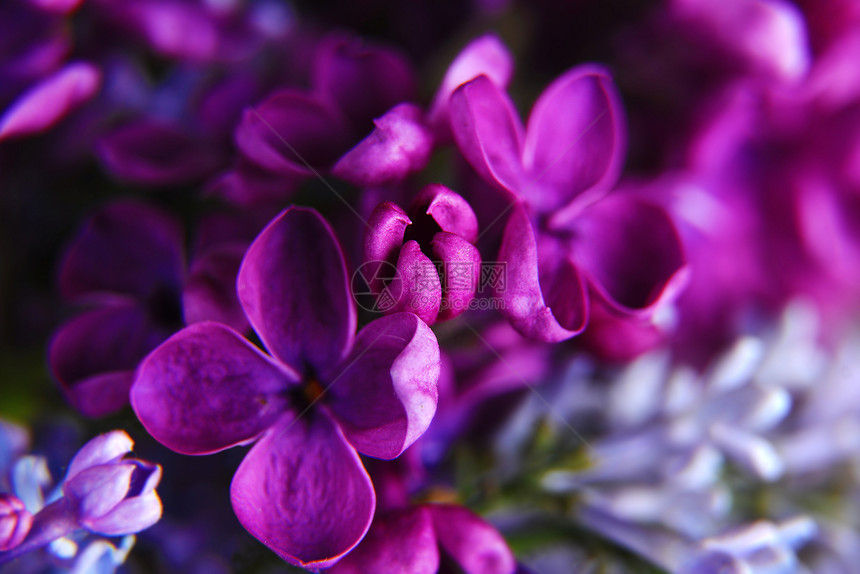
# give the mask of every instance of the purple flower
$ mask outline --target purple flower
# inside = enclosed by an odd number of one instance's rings
[[[457,88],[449,103],[453,135],[464,156],[483,178],[512,196],[498,260],[507,262],[508,282],[500,296],[504,298],[503,312],[520,334],[540,340],[557,341],[572,337],[585,329],[592,299],[620,315],[645,316],[665,297],[671,295],[683,277],[684,259],[677,231],[665,210],[628,193],[608,194],[620,172],[625,142],[622,108],[607,71],[589,64],[569,70],[546,89],[535,104],[525,133],[512,103],[502,89],[484,75]]]
[[[107,536],[120,536],[136,533],[153,525],[160,519],[162,511],[161,501],[155,489],[161,479],[161,466],[127,457],[134,443],[124,431],[114,431],[96,437],[81,448],[70,463],[62,486],[61,497],[38,511],[32,519],[32,524],[25,538],[7,553],[0,553],[0,563],[4,563],[82,528],[90,532]]]
[[[11,494],[5,493],[0,493],[0,552],[4,552],[12,549],[19,545],[24,539],[28,533],[32,525],[33,519],[32,515],[27,510],[21,500]]]
[[[436,409],[439,349],[433,332],[413,313],[399,313],[374,321],[355,335],[356,313],[342,252],[331,228],[316,211],[291,206],[269,224],[249,248],[239,272],[238,287],[240,300],[250,321],[270,355],[265,354],[229,327],[208,321],[184,329],[156,349],[141,364],[131,394],[132,406],[149,433],[169,448],[185,454],[205,454],[256,441],[235,474],[230,490],[233,508],[243,526],[286,561],[313,568],[328,567],[353,548],[366,533],[374,513],[375,493],[358,453],[385,459],[395,458],[425,431]]]
[[[363,270],[370,279],[369,286],[374,292],[380,294],[380,309],[389,312],[413,312],[428,324],[453,318],[465,311],[474,297],[480,274],[480,254],[473,244],[478,236],[477,218],[468,203],[458,194],[440,184],[431,184],[424,188],[413,201],[408,214],[395,204],[388,201],[379,204],[370,215],[368,230],[365,237]],[[393,276],[383,281],[386,268],[390,268]]]
[[[419,574],[436,574],[445,560],[452,560],[463,572],[478,574],[512,574],[518,569],[514,557],[500,533],[492,526],[466,508],[449,504],[422,504],[408,508],[389,511],[377,517],[367,536],[357,548],[330,570],[330,574],[359,574],[367,572],[381,572]]]
[[[60,327],[50,345],[49,360],[52,370],[72,404],[87,416],[100,417],[120,409],[128,403],[128,393],[137,364],[146,354],[187,322],[214,319],[227,321],[241,329],[247,325],[244,317],[233,312],[239,302],[231,301],[232,287],[243,251],[227,245],[210,247],[196,258],[190,274],[186,279],[182,228],[177,220],[166,213],[136,201],[118,201],[105,207],[90,219],[70,246],[60,270],[60,290],[67,300],[83,302],[93,306]]]

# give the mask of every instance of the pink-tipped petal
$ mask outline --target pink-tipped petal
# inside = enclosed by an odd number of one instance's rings
[[[548,342],[556,342],[570,338],[580,333],[586,326],[588,314],[588,300],[585,286],[576,269],[560,261],[560,274],[553,274],[551,284],[544,287],[545,276],[539,269],[538,247],[534,231],[523,206],[516,203],[506,225],[498,258],[504,265],[505,280],[503,286],[495,288],[496,294],[504,303],[501,312],[518,332],[527,338]],[[545,301],[545,293],[553,308],[548,307]]]
[[[101,82],[101,73],[94,65],[84,62],[76,62],[68,65],[31,88],[17,99],[0,118],[0,141],[14,137],[26,136],[44,131],[53,125],[69,113],[90,99],[98,92]]]
[[[319,213],[309,208],[289,207],[273,220],[252,243],[240,267],[237,285],[238,295],[247,316],[258,335],[273,355],[299,372],[313,371],[314,375],[321,376],[330,371],[350,349],[356,326],[356,312],[342,251],[332,229]]]
[[[443,185],[439,184],[429,184],[422,189],[413,201],[409,211],[414,215],[429,215],[438,226],[440,230],[461,236],[468,242],[473,243],[478,239],[478,224],[477,217],[468,202],[460,195]]]
[[[429,511],[423,506],[390,512],[383,516],[376,515],[371,528],[359,546],[340,561],[330,570],[328,574],[363,574],[372,573],[403,574],[437,574],[439,567],[439,553],[432,521]]]
[[[333,168],[332,172],[339,177],[359,187],[369,187],[399,184],[411,173],[421,170],[427,165],[433,146],[433,136],[423,122],[420,108],[412,104],[402,104],[393,108],[383,116],[374,120],[375,129],[363,140],[343,156]]]
[[[523,126],[515,109],[507,94],[487,77],[482,75],[457,88],[450,100],[451,128],[458,148],[476,171],[489,183],[498,185],[518,195],[524,180],[522,157]]]
[[[375,509],[375,495],[371,481],[356,451],[347,443],[339,429],[324,413],[311,411],[301,420],[285,416],[250,450],[236,472],[231,485],[231,501],[237,517],[247,530],[287,562],[316,570],[331,566],[360,542],[370,526]]]
[[[529,203],[542,211],[550,211],[562,207],[589,190],[600,193],[612,188],[619,175],[626,151],[625,120],[620,98],[608,72],[599,66],[585,65],[572,69],[552,83],[536,102],[529,119],[522,160],[528,175],[528,183],[524,192]]]
[[[161,443],[175,451],[187,454],[206,454],[248,442],[272,425],[288,408],[286,390],[297,380],[297,376],[272,361],[230,328],[220,324],[204,322],[193,325],[179,332],[153,351],[140,366],[131,393],[132,407],[148,432]]]
[[[437,401],[437,383],[440,372],[440,356],[438,343],[431,329],[412,313],[398,313],[372,321],[358,334],[353,352],[345,359],[341,371],[330,381],[325,400],[352,445],[363,454],[379,458],[390,459],[397,457],[425,432],[435,413]]]

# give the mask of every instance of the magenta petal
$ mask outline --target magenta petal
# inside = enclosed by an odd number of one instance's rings
[[[168,337],[170,333],[152,325],[139,306],[125,302],[86,312],[65,323],[55,334],[50,346],[48,359],[52,370],[75,408],[87,416],[100,417],[115,412],[128,404],[128,392],[132,381],[134,369],[147,353]]]
[[[125,431],[115,430],[98,436],[86,443],[73,458],[68,467],[65,480],[69,480],[83,470],[92,466],[111,463],[117,461],[131,452],[134,443]]]
[[[382,117],[374,120],[375,130],[341,158],[332,170],[334,174],[357,186],[368,187],[397,184],[404,180],[410,173],[423,169],[428,162],[433,146],[433,138],[428,128],[423,124],[421,109],[412,104],[402,104],[393,108]]]
[[[416,215],[423,214],[431,216],[441,231],[447,232],[461,236],[468,242],[473,243],[478,239],[478,223],[476,215],[467,201],[460,195],[443,185],[439,184],[429,184],[422,189],[413,201],[409,211]]]
[[[98,155],[107,170],[116,178],[125,182],[152,186],[175,185],[192,182],[201,179],[215,170],[223,160],[215,149],[202,140],[196,140],[174,126],[156,121],[141,119],[124,125],[108,133],[98,143]]]
[[[140,365],[131,393],[132,407],[148,432],[165,446],[183,454],[207,454],[249,441],[274,423],[288,408],[285,392],[298,377],[276,364],[230,328],[216,323],[199,323],[182,330],[153,351]]]
[[[432,516],[438,541],[442,549],[453,558],[466,574],[513,574],[517,567],[515,559],[505,540],[495,528],[467,509],[459,506],[432,504],[427,506]]]
[[[523,128],[514,106],[506,94],[487,77],[482,75],[459,87],[452,96],[450,102],[451,127],[457,146],[475,170],[488,182],[497,184],[514,193],[518,193],[523,182],[522,153]]]
[[[63,296],[70,299],[97,292],[108,292],[133,295],[143,302],[163,291],[179,293],[184,265],[182,227],[172,216],[155,208],[136,201],[126,200],[112,203],[99,211],[91,218],[71,243],[60,270],[60,286]]]
[[[243,244],[230,243],[209,249],[201,256],[197,258],[191,268],[182,296],[184,315],[187,325],[209,320],[223,323],[241,332],[248,330],[249,324],[236,294],[236,283],[239,267],[246,250]]]
[[[418,243],[413,240],[409,240],[401,248],[396,266],[396,270],[399,281],[392,281],[389,286],[390,292],[396,303],[391,309],[416,314],[422,321],[433,324],[440,309],[442,294],[442,287],[436,266],[422,251]]]
[[[139,532],[155,524],[161,518],[162,512],[161,501],[156,491],[152,490],[141,495],[129,498],[122,501],[108,513],[93,520],[88,521],[85,525],[89,531],[108,536],[122,536]]]
[[[481,258],[477,248],[462,237],[451,233],[439,232],[434,237],[431,244],[434,256],[442,265],[442,301],[437,320],[442,321],[448,320],[459,315],[468,309],[471,302],[474,298],[481,274]]]
[[[565,205],[584,192],[593,189],[598,192],[610,189],[618,178],[626,150],[625,120],[620,99],[608,72],[599,66],[587,65],[572,69],[552,83],[536,102],[529,119],[523,155],[524,165],[529,174],[529,184],[526,192],[529,202],[543,211],[548,211]]]
[[[619,194],[613,194],[588,207],[571,224],[575,238],[572,242],[573,257],[597,293],[615,310],[629,313],[646,310],[654,306],[664,295],[673,296],[686,278],[686,262],[679,235],[671,219],[661,207]]]
[[[563,274],[557,276],[549,293],[551,304],[553,299],[559,300],[559,315],[546,305],[542,288],[542,274],[539,269],[538,248],[534,232],[524,207],[517,203],[513,208],[505,229],[499,253],[499,261],[505,264],[506,281],[503,287],[496,289],[496,295],[502,298],[504,304],[501,311],[519,333],[528,338],[548,342],[556,342],[575,336],[583,330],[587,321],[587,296],[583,282],[574,268],[562,266]]]
[[[231,485],[231,500],[236,516],[250,533],[288,562],[315,569],[329,567],[358,544],[369,528],[375,509],[375,495],[371,481],[356,451],[348,444],[335,424],[323,413],[311,411],[302,420],[285,416],[250,450],[237,470]]]
[[[440,355],[438,343],[431,329],[412,313],[399,313],[374,320],[358,334],[353,351],[345,360],[339,373],[330,381],[325,400],[352,445],[365,455],[386,459],[395,458],[425,432],[435,412],[437,401],[437,383],[440,372]]]
[[[291,206],[273,220],[252,243],[240,267],[237,285],[239,298],[250,322],[270,352],[280,360],[303,374],[311,367],[317,377],[329,372],[349,350],[356,327],[356,312],[350,289],[343,253],[333,231],[325,220],[313,209]]]
[[[235,133],[237,147],[246,159],[263,168],[293,178],[310,176],[313,169],[328,169],[348,147],[348,135],[342,121],[335,110],[313,97],[294,90],[285,90],[269,97],[260,105],[245,110]]]
[[[453,92],[461,85],[481,75],[485,75],[499,87],[506,88],[513,73],[513,58],[504,43],[494,34],[487,34],[470,42],[460,53],[450,65],[433,100],[429,114],[429,122],[441,137],[447,141],[450,137],[449,112],[449,100]]]
[[[94,65],[83,62],[76,62],[67,66],[28,90],[13,103],[0,118],[0,140],[42,132],[54,124],[70,112],[94,96],[100,87],[101,73]]]
[[[366,43],[359,38],[332,34],[322,42],[315,60],[312,75],[312,84],[317,92],[332,100],[344,113],[349,120],[354,134],[360,137],[372,129],[371,119],[381,116],[395,105],[414,99],[415,82],[409,61],[397,51],[383,46]]]
[[[385,277],[386,274],[393,275],[393,271],[385,264],[396,265],[397,257],[404,240],[405,230],[412,222],[404,211],[393,202],[387,201],[376,206],[369,216],[367,230],[364,241],[363,262],[359,270],[369,287],[376,293],[381,293],[385,286],[385,279],[393,279],[393,277]]]
[[[68,14],[75,10],[82,2],[84,0],[30,0],[31,3],[46,11],[58,14]]]
[[[85,469],[64,482],[62,491],[65,497],[73,504],[79,520],[85,524],[91,520],[98,518],[106,514],[124,499],[129,490],[135,468],[133,464],[107,464],[93,466]]]
[[[429,511],[423,506],[391,512],[383,516],[377,515],[369,531],[360,545],[329,570],[329,574],[357,574],[376,573],[397,574],[437,574],[439,567],[439,554],[432,520]]]

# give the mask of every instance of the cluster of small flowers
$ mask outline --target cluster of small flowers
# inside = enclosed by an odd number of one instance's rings
[[[39,399],[46,412],[72,407],[96,436],[81,448],[54,489],[44,463],[23,454],[16,426],[0,426],[0,560],[21,570],[115,571],[140,548],[164,571],[264,571],[267,565],[342,573],[503,574],[588,572],[597,563],[633,573],[658,568],[680,573],[851,572],[858,536],[845,513],[816,506],[816,491],[850,503],[860,489],[850,465],[859,459],[854,325],[860,315],[860,73],[860,10],[849,0],[672,0],[619,11],[613,2],[471,2],[440,19],[446,3],[369,2],[318,9],[268,0],[10,0],[0,7],[0,364],[19,346],[46,346],[46,366],[65,404]],[[133,443],[124,430],[102,434],[105,419],[138,433],[146,454],[177,472],[161,486],[166,519],[159,526],[161,465],[128,457]],[[581,60],[593,36],[572,34],[571,26],[604,21],[607,43],[593,41],[602,64]],[[332,24],[395,23],[375,33],[398,39],[400,47]],[[0,415],[35,425],[39,415],[25,403]],[[525,123],[514,102],[538,91]],[[229,503],[241,529],[216,510]],[[11,369],[3,386],[20,384],[20,370]],[[41,265],[46,255],[56,263],[55,279]],[[502,32],[471,33],[489,22]]]

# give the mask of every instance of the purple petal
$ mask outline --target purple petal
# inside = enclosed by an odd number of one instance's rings
[[[26,508],[23,502],[12,494],[2,492],[0,496],[0,552],[8,551],[20,545],[26,537],[29,532],[33,522],[33,516]]]
[[[246,159],[261,167],[293,179],[312,175],[312,169],[328,169],[349,147],[348,136],[342,121],[335,110],[313,97],[294,90],[285,90],[267,98],[261,105],[246,109],[235,132],[236,145]]]
[[[67,471],[65,481],[71,479],[84,469],[94,466],[115,462],[131,452],[134,443],[125,431],[117,430],[97,436],[85,444],[74,457],[70,463]]]
[[[440,309],[442,294],[442,288],[436,265],[422,251],[418,243],[411,239],[403,245],[400,251],[396,267],[396,271],[399,281],[393,281],[388,285],[391,295],[396,302],[390,310],[415,313],[425,323],[434,323]]]
[[[82,0],[30,0],[30,3],[46,11],[58,14],[68,14],[73,11],[81,4]]]
[[[615,310],[629,313],[650,309],[665,296],[674,296],[685,280],[686,262],[677,230],[666,212],[660,207],[619,194],[613,194],[588,207],[571,224],[575,238],[572,242],[573,257],[597,293]]]
[[[189,324],[210,320],[226,324],[240,332],[249,330],[249,323],[239,302],[236,290],[236,283],[239,267],[246,250],[244,245],[232,243],[208,249],[202,256],[196,258],[190,270],[182,297],[185,322]]]
[[[506,94],[486,76],[482,75],[459,87],[450,98],[451,127],[457,146],[475,170],[488,182],[497,184],[515,194],[519,193],[524,177],[522,166],[522,150],[523,128],[514,106]]]
[[[74,506],[79,522],[85,524],[106,514],[124,499],[128,493],[134,468],[133,464],[105,464],[87,468],[76,474],[70,479],[65,481],[63,485],[63,494]]]
[[[143,301],[156,296],[163,291],[179,293],[184,266],[182,227],[171,215],[137,201],[125,200],[115,202],[98,211],[87,223],[72,242],[60,269],[60,287],[64,297],[71,299],[96,292],[108,292],[132,295]]]
[[[398,313],[372,321],[358,334],[353,351],[344,361],[338,374],[330,380],[325,400],[352,445],[364,454],[378,458],[391,459],[398,456],[425,432],[433,417],[437,402],[437,382],[440,372],[440,356],[438,343],[431,329],[412,313]]]
[[[224,161],[218,152],[204,140],[195,139],[177,127],[156,120],[140,119],[118,127],[101,138],[97,148],[99,158],[107,170],[120,181],[149,186],[162,186],[183,184],[199,180],[213,172]]]
[[[328,574],[364,574],[368,572],[394,574],[436,574],[439,568],[439,554],[431,516],[426,507],[421,506],[404,510],[391,512],[383,516],[376,516],[370,530],[360,544],[330,570]]]
[[[63,387],[71,403],[86,416],[101,417],[119,410],[128,404],[128,394],[133,378],[133,371],[146,354],[169,336],[170,332],[156,327],[147,318],[142,309],[132,303],[126,302],[86,312],[63,325],[54,335],[49,351],[49,363],[54,374]]]
[[[513,555],[502,536],[495,528],[467,509],[459,506],[431,504],[427,506],[432,516],[437,538],[442,549],[453,558],[466,574],[513,574],[517,566]]]
[[[297,381],[297,375],[276,364],[227,326],[207,322],[193,325],[179,332],[153,351],[140,365],[131,393],[132,407],[148,432],[161,443],[175,451],[187,454],[207,454],[249,441],[273,424],[289,406],[284,391]]]
[[[357,186],[368,187],[397,184],[401,182],[411,173],[421,170],[427,165],[433,146],[433,138],[428,128],[423,124],[421,109],[412,104],[402,104],[393,108],[380,118],[374,120],[375,130],[342,157],[332,170],[334,174]]]
[[[214,23],[203,7],[178,1],[166,0],[139,0],[132,3],[122,3],[116,7],[116,14],[121,20],[122,24],[130,28],[157,52],[167,57],[203,61],[213,58],[219,45],[219,33]]]
[[[429,114],[429,122],[442,140],[450,140],[449,100],[454,91],[461,85],[481,75],[487,76],[491,81],[502,89],[506,88],[513,73],[513,58],[504,43],[495,35],[487,34],[472,41],[465,47],[450,65],[433,100]]]
[[[70,112],[94,96],[99,89],[101,81],[101,73],[93,64],[77,62],[68,65],[31,88],[16,100],[0,118],[0,140],[39,133],[49,128]]]
[[[462,237],[451,233],[440,232],[435,235],[431,244],[434,257],[442,263],[442,298],[441,307],[436,321],[445,321],[457,316],[468,309],[473,298],[480,279],[481,267],[481,258],[477,248]]]
[[[333,34],[326,38],[319,48],[312,73],[312,84],[317,92],[332,100],[343,112],[349,120],[354,134],[360,137],[372,129],[371,121],[380,116],[396,105],[413,99],[415,94],[415,82],[410,64],[406,58],[393,49],[364,42],[359,38]]]
[[[83,524],[87,529],[93,532],[107,536],[122,536],[139,532],[155,524],[161,518],[162,512],[161,500],[155,491],[150,491],[145,494],[123,500],[112,510],[103,516]]]
[[[403,244],[406,228],[413,223],[404,211],[393,202],[387,201],[377,205],[369,215],[367,232],[365,236],[363,256],[363,263],[360,269],[369,286],[375,292],[381,292],[384,287],[384,282],[379,273],[385,262],[395,266],[400,249]]]
[[[369,528],[374,513],[375,495],[371,481],[354,449],[348,444],[334,423],[322,412],[310,412],[304,419],[295,419],[285,416],[248,453],[234,476],[231,487],[231,499],[236,516],[248,531],[285,560],[293,564],[316,569],[330,566],[359,543]]]
[[[476,215],[467,201],[460,195],[441,184],[431,184],[424,187],[414,200],[409,210],[417,219],[419,214],[424,215],[429,215],[438,226],[440,230],[461,236],[468,242],[473,243],[478,239],[478,223]]]
[[[356,326],[356,312],[350,289],[343,253],[333,231],[320,214],[310,208],[290,207],[283,212],[263,230],[248,250],[240,268],[237,285],[239,298],[249,320],[265,345],[274,356],[303,374],[310,367],[318,377],[331,370],[350,349]]]
[[[559,273],[553,274],[551,283],[542,290],[545,274],[539,271],[538,248],[534,232],[524,207],[516,203],[506,225],[499,253],[499,261],[505,263],[505,287],[496,289],[496,294],[504,300],[502,313],[519,333],[528,338],[548,342],[556,342],[575,336],[583,330],[587,321],[587,296],[584,283],[575,268],[559,260]],[[553,305],[553,310],[546,306],[544,293]]]
[[[620,99],[608,72],[599,66],[587,65],[572,69],[552,83],[536,102],[529,119],[523,155],[524,165],[529,174],[529,184],[526,192],[529,203],[544,211],[549,211],[565,205],[581,194],[592,189],[597,193],[610,189],[618,178],[626,150],[625,120]]]

